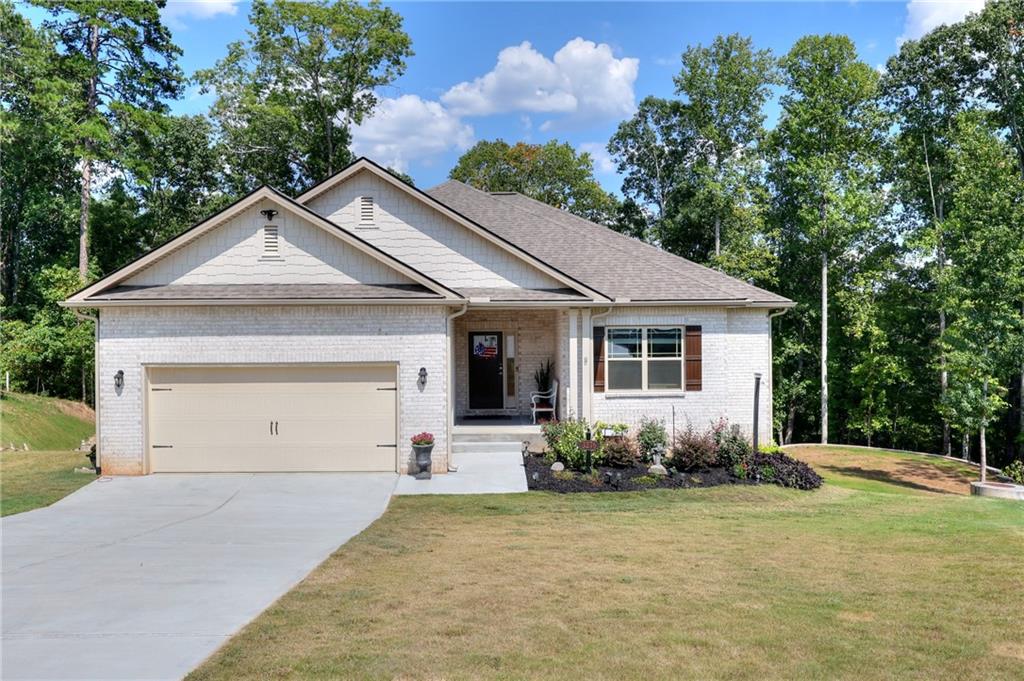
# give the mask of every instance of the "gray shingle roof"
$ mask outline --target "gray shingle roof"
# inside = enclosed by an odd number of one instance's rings
[[[680,257],[520,194],[512,193],[490,194],[452,180],[425,191],[433,198],[587,286],[611,298],[627,298],[633,301],[691,301],[707,303],[720,302],[725,305],[749,302],[787,306],[793,304],[788,299]]]
[[[493,302],[549,302],[588,301],[588,298],[571,289],[533,289],[511,288],[460,288],[455,291],[466,298],[488,298]]]
[[[319,284],[247,284],[219,285],[211,284],[195,285],[172,284],[147,286],[117,286],[90,297],[89,301],[196,301],[219,300],[302,300],[397,299],[441,299],[440,295],[420,285]]]

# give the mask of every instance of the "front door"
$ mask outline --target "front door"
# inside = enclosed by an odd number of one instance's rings
[[[500,409],[504,407],[503,388],[503,340],[501,332],[470,332],[469,337],[469,409]]]

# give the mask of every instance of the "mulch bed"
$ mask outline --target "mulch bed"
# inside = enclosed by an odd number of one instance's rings
[[[524,458],[528,488],[532,490],[542,490],[560,493],[641,491],[646,489],[709,487],[726,484],[754,484],[736,477],[723,468],[712,468],[689,473],[671,473],[667,476],[650,476],[647,465],[619,468],[598,466],[594,476],[573,472],[571,478],[566,475],[567,471],[557,474],[550,469],[551,462],[542,456],[529,455]]]

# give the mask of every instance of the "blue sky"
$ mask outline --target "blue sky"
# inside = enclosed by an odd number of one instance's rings
[[[845,33],[853,39],[863,60],[880,68],[904,38],[915,38],[938,24],[955,21],[979,7],[981,0],[839,1],[829,2],[533,3],[388,3],[402,15],[416,55],[409,59],[405,75],[379,93],[383,101],[374,117],[355,131],[355,152],[409,172],[421,187],[440,183],[463,150],[480,139],[541,142],[556,138],[593,153],[598,177],[607,189],[618,192],[620,183],[603,149],[617,125],[645,95],[671,97],[681,52],[689,45],[709,43],[716,35],[735,32],[752,37],[756,45],[783,55],[800,36],[812,33]],[[184,54],[180,64],[187,74],[211,65],[225,54],[227,43],[245,37],[249,7],[244,0],[170,0],[164,16]],[[171,107],[178,113],[203,113],[212,101],[193,90]],[[768,111],[771,120],[777,112],[773,104]]]

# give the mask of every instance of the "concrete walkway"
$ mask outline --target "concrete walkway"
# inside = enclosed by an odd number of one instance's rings
[[[177,679],[189,672],[238,630],[307,575],[318,563],[383,513],[397,481],[394,474],[248,474],[158,475],[98,480],[52,506],[2,519],[2,679]]]
[[[521,452],[475,452],[456,455],[455,461],[459,471],[433,475],[430,480],[418,480],[408,474],[400,477],[395,491],[395,495],[440,494],[478,494],[527,492],[527,485]]]

